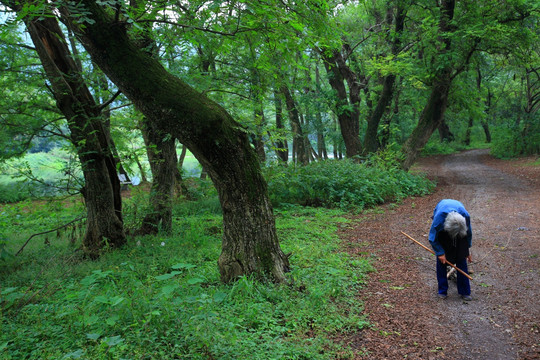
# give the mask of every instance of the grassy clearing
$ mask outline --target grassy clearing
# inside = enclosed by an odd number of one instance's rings
[[[371,267],[367,260],[352,259],[340,251],[336,230],[337,223],[349,222],[341,211],[322,209],[299,208],[277,211],[277,227],[284,251],[293,252],[290,285],[264,284],[247,277],[231,285],[220,284],[216,261],[220,251],[221,217],[212,200],[199,203],[178,204],[175,209],[175,232],[169,236],[147,237],[132,239],[129,245],[118,251],[111,252],[94,262],[81,259],[65,233],[50,239],[50,245],[44,245],[42,237],[34,238],[22,254],[0,263],[0,300],[2,329],[0,340],[1,359],[210,359],[327,359],[347,356],[347,350],[329,340],[332,334],[356,330],[366,326],[361,304],[353,297]],[[9,236],[8,247],[12,250],[18,248],[31,232],[59,219],[45,219],[45,209],[52,204],[36,206],[26,203],[2,207],[2,218],[19,214],[36,218],[35,224],[12,224],[11,229],[19,229],[17,236]],[[48,213],[60,217],[72,215],[79,210],[77,205],[64,205]]]

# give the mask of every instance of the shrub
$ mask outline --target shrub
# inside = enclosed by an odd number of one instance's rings
[[[28,187],[25,183],[20,181],[16,182],[12,182],[0,183],[0,203],[12,203],[24,200],[30,198],[31,194]]]
[[[512,158],[524,155],[540,154],[540,121],[529,121],[527,131],[524,131],[522,127],[518,126],[515,126],[508,128],[497,127],[493,132],[493,140],[491,150],[492,155],[499,158]]]
[[[421,176],[410,174],[393,166],[386,167],[381,165],[369,166],[375,161],[371,160],[363,164],[359,164],[349,160],[331,160],[315,162],[305,166],[290,166],[276,165],[265,170],[269,188],[270,197],[275,206],[286,204],[298,204],[306,206],[320,206],[329,208],[360,209],[388,201],[393,201],[401,199],[407,196],[426,194],[433,188],[433,184]]]

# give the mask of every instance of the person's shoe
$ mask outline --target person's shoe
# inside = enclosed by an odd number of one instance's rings
[[[445,294],[438,293],[437,295],[439,299],[445,299],[449,296],[446,294]]]
[[[472,297],[469,295],[462,295],[461,298],[465,301],[472,301]]]

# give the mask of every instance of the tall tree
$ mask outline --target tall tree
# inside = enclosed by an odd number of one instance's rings
[[[415,128],[402,147],[405,158],[402,163],[403,169],[409,169],[414,162],[419,152],[427,142],[435,130],[441,126],[448,103],[450,89],[455,78],[467,68],[473,55],[477,52],[512,53],[518,44],[525,47],[530,47],[530,31],[523,27],[523,21],[539,9],[528,2],[507,2],[502,4],[496,1],[485,0],[480,7],[478,2],[466,1],[442,0],[437,5],[437,33],[429,47],[422,48],[419,53],[428,68],[427,84],[429,85],[430,93],[417,124]]]
[[[379,125],[383,115],[387,112],[392,100],[395,88],[397,74],[391,71],[381,79],[382,87],[379,97],[374,109],[369,115],[367,122],[367,126],[364,138],[364,153],[371,153],[376,152],[381,144],[378,137]],[[407,9],[404,1],[396,1],[395,4],[388,2],[385,23],[388,28],[394,22],[394,27],[393,31],[387,31],[387,40],[390,44],[391,49],[392,61],[396,61],[396,58],[401,50],[401,38],[403,35]]]
[[[275,281],[285,281],[284,273],[289,269],[288,257],[281,250],[276,232],[273,211],[268,197],[266,183],[262,175],[257,155],[251,147],[247,134],[237,122],[219,105],[171,74],[156,60],[140,49],[129,36],[125,28],[125,19],[90,0],[84,0],[79,3],[79,11],[67,6],[60,7],[64,20],[74,32],[93,59],[126,96],[151,120],[156,128],[165,131],[186,145],[208,172],[218,192],[223,212],[224,229],[221,255],[218,262],[222,280],[227,282],[246,274],[265,274]]]
[[[293,136],[293,161],[295,158],[297,162],[304,165],[309,163],[309,159],[307,155],[306,144],[305,139],[305,135],[303,131],[301,122],[300,118],[300,114],[297,103],[294,98],[288,86],[282,84],[280,89],[283,96],[285,100],[285,104],[288,112]]]
[[[360,138],[360,127],[359,123],[360,113],[361,91],[365,88],[366,80],[364,76],[360,75],[353,71],[346,61],[352,54],[349,44],[344,44],[341,49],[320,49],[319,52],[324,62],[325,67],[328,74],[328,80],[332,88],[335,92],[335,109],[345,147],[347,157],[352,158],[361,154],[363,150]]]
[[[431,92],[416,127],[402,147],[405,158],[402,165],[404,169],[409,169],[416,159],[419,152],[427,142],[434,131],[442,124],[444,113],[448,104],[448,98],[452,77],[453,68],[451,63],[447,62],[441,64],[433,75],[433,79],[430,85]],[[451,51],[452,42],[450,33],[455,30],[455,26],[453,22],[455,6],[456,4],[455,0],[444,0],[440,2],[439,29],[439,36],[441,44],[437,55],[440,59]]]
[[[120,246],[126,242],[122,219],[120,185],[111,146],[112,141],[104,126],[100,107],[95,101],[82,77],[81,70],[73,59],[62,31],[55,17],[49,11],[47,16],[37,18],[25,16],[24,21],[52,87],[57,106],[67,119],[72,141],[77,150],[85,180],[83,192],[87,209],[87,228],[83,240],[83,247],[86,253],[93,257],[98,256],[105,245]],[[19,4],[7,2],[3,4],[19,12],[24,10]]]
[[[177,157],[175,143],[175,139],[168,134],[154,127],[154,124],[148,118],[144,118],[141,131],[147,150],[147,154],[152,174],[152,183],[150,191],[149,204],[149,209],[142,221],[141,226],[137,232],[139,235],[156,234],[160,228],[166,232],[172,231],[172,202],[174,190],[177,179]]]

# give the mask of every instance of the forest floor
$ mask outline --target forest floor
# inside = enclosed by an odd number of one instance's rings
[[[530,166],[535,158],[506,161],[492,158],[487,150],[473,150],[455,154],[421,159],[414,170],[425,173],[438,184],[435,192],[429,196],[407,199],[397,205],[386,205],[360,217],[358,225],[340,228],[340,234],[348,251],[356,256],[373,257],[376,271],[370,273],[365,286],[357,296],[365,303],[365,313],[372,326],[342,339],[355,349],[358,359],[505,359],[540,359],[540,166]],[[471,274],[474,279],[471,283],[473,301],[465,302],[459,297],[454,283],[450,283],[448,299],[438,299],[436,295],[435,257],[403,235],[403,231],[430,248],[427,236],[434,207],[442,198],[452,198],[461,201],[471,215],[473,235]]]

